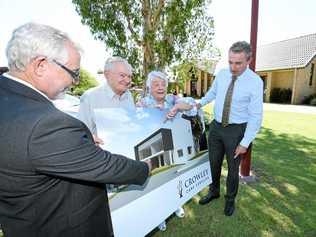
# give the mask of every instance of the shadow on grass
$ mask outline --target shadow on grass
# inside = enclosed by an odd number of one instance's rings
[[[240,185],[239,193],[236,202],[236,211],[232,217],[226,217],[223,215],[225,187],[225,177],[226,169],[221,182],[222,186],[221,191],[222,197],[219,199],[205,206],[198,206],[199,195],[195,197],[185,205],[186,216],[183,220],[173,217],[168,219],[167,228],[167,232],[154,232],[149,236],[170,236],[175,237],[196,236],[200,237],[259,236],[265,237],[284,236],[303,236],[309,237],[316,236],[316,139],[311,139],[298,135],[293,135],[274,133],[271,129],[263,128],[255,142],[252,157],[252,164],[254,172],[258,177],[259,181],[250,185]],[[199,196],[206,195],[206,189]]]

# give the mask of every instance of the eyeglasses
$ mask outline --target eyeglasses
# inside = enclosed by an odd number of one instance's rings
[[[73,83],[73,84],[78,85],[80,81],[80,68],[73,70],[70,69],[64,65],[55,60],[53,60],[54,63],[59,66],[67,72],[72,77]]]

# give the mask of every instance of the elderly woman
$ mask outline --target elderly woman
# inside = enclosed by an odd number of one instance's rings
[[[167,116],[169,119],[174,117],[178,112],[182,112],[189,116],[195,116],[197,113],[196,103],[193,98],[189,97],[182,98],[172,94],[167,94],[168,80],[166,74],[160,71],[153,71],[148,74],[148,78],[146,82],[147,95],[138,101],[136,104],[137,107],[158,108],[163,109],[169,109]]]
[[[137,107],[156,108],[165,109],[169,109],[167,115],[167,119],[172,119],[178,112],[182,112],[189,116],[193,116],[197,114],[196,103],[193,98],[187,97],[184,98],[178,97],[172,94],[167,94],[168,80],[166,74],[160,71],[153,71],[148,74],[148,78],[146,82],[147,95],[139,100],[136,104]],[[184,210],[181,206],[175,213],[179,217],[181,218],[185,216]],[[166,222],[164,221],[157,227],[162,231],[166,230]]]

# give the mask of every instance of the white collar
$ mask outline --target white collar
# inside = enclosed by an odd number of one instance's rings
[[[128,91],[127,89],[122,95],[117,95],[107,83],[106,81],[104,84],[104,87],[107,95],[112,99],[116,99],[120,100],[120,101],[125,99],[126,97],[127,99]]]
[[[5,73],[2,75],[8,78],[24,85],[34,90],[46,98],[50,101],[51,101],[44,93],[40,91],[31,84],[29,82],[22,80],[7,73]]]

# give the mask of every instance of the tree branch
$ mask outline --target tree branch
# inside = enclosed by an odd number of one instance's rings
[[[142,42],[141,41],[137,36],[138,36],[136,32],[134,30],[132,25],[130,16],[129,15],[125,15],[126,19],[127,19],[128,27],[128,28],[131,33],[133,39],[134,39],[138,46],[142,46]]]
[[[155,30],[157,27],[159,22],[159,18],[163,8],[165,5],[165,0],[159,0],[159,2],[156,10],[153,14],[152,21],[153,29]]]

